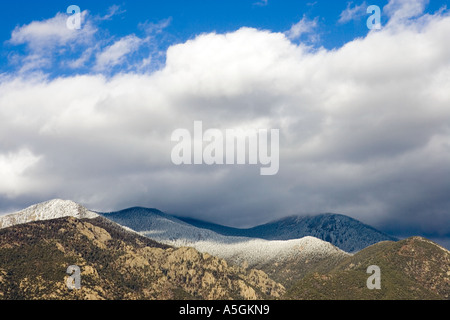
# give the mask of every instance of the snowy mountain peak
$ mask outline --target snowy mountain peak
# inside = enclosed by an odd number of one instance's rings
[[[37,204],[15,213],[0,217],[0,229],[5,228],[19,224],[29,223],[35,221],[50,220],[65,217],[73,217],[81,219],[91,219],[99,216],[95,213],[90,211],[84,207],[72,201],[57,199],[52,200]]]

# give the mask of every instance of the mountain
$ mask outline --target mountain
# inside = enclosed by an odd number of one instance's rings
[[[31,206],[21,211],[5,216],[0,216],[0,229],[6,227],[18,224],[70,216],[77,218],[95,218],[100,214],[134,230],[159,241],[168,241],[177,246],[197,244],[203,240],[228,243],[247,242],[248,238],[270,240],[296,240],[306,237],[313,237],[328,242],[346,252],[353,253],[381,241],[396,241],[397,239],[381,232],[372,227],[346,216],[337,214],[325,214],[314,216],[292,216],[248,229],[241,229],[223,226],[189,218],[169,215],[158,210],[138,207],[110,213],[98,213],[91,211],[72,201],[66,201],[57,199]],[[204,248],[209,244],[203,243]]]
[[[16,225],[37,221],[49,220],[64,217],[73,217],[82,219],[85,218],[95,218],[99,215],[72,201],[68,201],[57,199],[53,200],[33,205],[21,211],[4,216],[0,216],[0,229]]]
[[[211,230],[199,228],[158,210],[137,207],[110,213],[99,213],[104,217],[129,228],[157,242],[177,247],[191,247],[201,252],[210,254],[226,260],[226,261],[235,265],[244,266],[260,269],[268,273],[275,280],[285,285],[289,286],[292,282],[300,279],[306,274],[320,265],[320,270],[327,270],[333,267],[343,259],[350,255],[327,242],[313,237],[304,237],[299,239],[283,240],[267,240],[259,238],[253,238],[223,235]]]
[[[62,217],[88,218],[92,219],[101,216],[120,225],[130,231],[138,233],[160,243],[178,248],[189,247],[225,260],[229,263],[237,266],[254,268],[264,271],[273,279],[288,288],[312,271],[328,272],[350,255],[333,244],[337,244],[350,251],[354,251],[372,243],[386,239],[380,232],[353,219],[339,215],[322,215],[314,217],[291,217],[248,229],[237,229],[211,224],[196,220],[176,217],[154,209],[136,207],[109,213],[93,212],[71,201],[54,200],[35,205],[11,215],[0,217],[0,228],[35,221],[49,220]]]
[[[161,243],[177,247],[192,247],[200,251],[225,259],[230,263],[264,269],[269,266],[295,262],[308,261],[312,267],[316,261],[326,259],[334,260],[348,255],[327,242],[311,237],[286,241],[270,241],[258,238],[226,236],[207,229],[202,229],[182,221],[175,217],[164,213],[156,209],[141,208],[137,207],[110,213],[97,213],[90,211],[82,206],[71,201],[65,201],[57,199],[34,205],[21,211],[0,218],[0,228],[36,221],[50,220],[62,217],[89,218],[90,219],[102,216],[122,226]]]
[[[284,287],[272,280],[263,271],[228,265],[226,261],[198,251],[192,248],[174,248],[156,242],[124,228],[102,217],[87,219],[79,219],[71,217],[20,224],[0,230],[0,299],[11,300],[74,300],[98,300],[103,299],[114,300],[153,299],[158,300],[203,299],[207,300],[228,299],[248,300],[253,299],[274,299],[282,296],[285,291]],[[81,269],[81,290],[68,290],[66,283],[68,277],[67,268],[73,264]]]
[[[293,216],[270,222],[266,224],[247,229],[240,229],[223,226],[189,218],[177,217],[179,219],[194,226],[214,231],[222,235],[256,238],[260,238],[268,240],[286,240],[297,239],[310,236],[326,241],[343,250],[350,253],[356,252],[381,241],[396,241],[397,239],[357,220],[344,215],[327,213],[314,216]]]
[[[187,246],[196,248],[197,250],[215,255],[241,265],[244,261],[251,266],[255,266],[284,259],[299,254],[310,257],[331,254],[348,255],[329,243],[313,237],[306,237],[283,241],[271,241],[259,238],[255,238],[225,235],[220,234],[211,230],[200,228],[185,222],[173,216],[164,213],[158,210],[137,207],[115,212],[99,214],[121,225],[131,229],[158,242],[177,247]]]
[[[314,232],[318,235],[327,235],[339,243],[348,245],[356,241],[374,241],[376,230],[348,217],[330,214],[313,217],[291,217],[246,230],[230,228],[171,216],[156,209],[134,208],[108,213],[93,212],[71,201],[52,200],[0,218],[0,299],[158,299],[162,300],[197,299],[225,300],[230,299],[311,299],[315,300],[396,299],[450,299],[450,252],[430,240],[418,236],[399,241],[381,241],[350,254],[325,241],[312,236],[290,239],[306,232]],[[82,290],[68,290],[65,282],[68,277],[66,270],[71,264],[81,268]],[[381,271],[381,290],[368,290],[367,285],[367,266],[378,265]],[[363,232],[370,233],[365,239]]]
[[[72,217],[80,219],[94,219],[101,216],[115,223],[130,232],[134,232],[160,243],[178,248],[185,247],[193,248],[202,253],[206,253],[225,260],[231,265],[247,268],[255,268],[264,271],[279,282],[287,286],[300,279],[309,272],[318,268],[325,271],[331,268],[349,254],[326,242],[313,237],[307,237],[285,241],[271,241],[258,238],[224,236],[213,231],[196,227],[158,210],[138,207],[110,213],[99,213],[93,212],[71,201],[53,200],[32,206],[26,209],[10,215],[2,217],[0,226],[5,227],[37,221],[45,221],[52,220],[62,217]]]
[[[387,241],[378,243],[362,250],[354,255],[345,259],[332,270],[326,273],[320,272],[314,272],[308,275],[291,287],[284,298],[288,299],[339,300],[421,300],[430,299],[437,300],[450,300],[450,252],[432,241],[419,237],[412,237],[407,239],[396,242]],[[380,280],[381,290],[369,290],[366,284],[368,277],[367,268],[372,265],[379,266],[381,273]]]

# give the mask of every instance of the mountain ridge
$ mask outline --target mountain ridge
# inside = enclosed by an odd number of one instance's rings
[[[288,240],[300,238],[307,236],[312,236],[330,243],[347,252],[356,252],[368,246],[381,241],[397,241],[398,239],[384,233],[369,225],[363,223],[353,218],[341,214],[329,213],[314,215],[293,215],[279,219],[253,227],[243,229],[224,226],[191,218],[177,216],[178,219],[199,227],[211,230],[223,235],[247,237],[254,238],[254,237],[269,240]]]
[[[270,263],[286,259],[295,259],[301,254],[313,258],[329,256],[347,256],[345,252],[326,242],[313,237],[305,237],[301,239],[293,239],[285,241],[273,241],[257,238],[241,237],[220,235],[214,231],[197,227],[182,221],[171,215],[143,208],[130,208],[116,212],[102,213],[101,215],[121,225],[136,231],[158,242],[177,247],[187,246],[217,256],[237,265],[246,264],[252,267],[261,267]]]
[[[197,227],[182,221],[175,217],[153,208],[134,207],[115,212],[104,213],[91,211],[72,201],[56,199],[31,206],[15,213],[0,218],[0,229],[17,224],[46,220],[64,217],[85,218],[94,218],[102,216],[120,225],[129,231],[136,232],[160,243],[176,247],[191,247],[204,253],[208,253],[226,260],[232,264],[264,268],[275,263],[282,263],[308,261],[318,262],[328,258],[338,260],[348,255],[348,254],[329,243],[314,237],[305,237],[298,239],[292,239],[284,241],[274,241],[256,238],[225,236],[210,230]]]
[[[151,231],[154,237],[155,232],[166,233],[170,230],[169,224],[181,226],[184,231],[169,235],[168,237],[181,239],[188,234],[186,243],[213,238],[233,237],[226,240],[242,241],[246,238],[282,241],[283,240],[294,240],[306,237],[313,237],[327,242],[346,252],[353,253],[380,241],[396,241],[399,240],[355,219],[341,214],[329,213],[303,216],[297,215],[289,216],[250,228],[242,229],[225,226],[196,219],[168,214],[155,208],[147,208],[138,206],[111,212],[96,212],[89,210],[81,205],[69,200],[54,199],[34,205],[17,212],[0,217],[0,229],[5,227],[27,222],[71,216],[78,218],[94,218],[100,215],[111,218],[126,227],[138,232],[146,232],[149,236]],[[144,218],[148,218],[144,224],[141,223]],[[158,240],[166,240],[160,235]],[[165,224],[161,222],[165,219]]]
[[[222,259],[199,252],[193,248],[175,248],[161,244],[134,232],[129,232],[111,221],[100,216],[92,219],[79,219],[72,217],[66,217],[20,224],[0,230],[0,300],[172,300],[214,300],[218,299],[231,300],[249,300],[272,299],[282,296],[285,291],[284,287],[269,278],[264,272],[254,269],[246,269],[229,265]],[[66,284],[68,276],[66,269],[72,265],[79,266],[81,273],[81,288],[77,290],[69,290]]]
[[[162,294],[165,300],[189,298],[212,299],[216,297],[235,298],[328,299],[450,299],[450,252],[432,241],[417,236],[398,241],[382,240],[355,253],[348,253],[328,242],[312,236],[288,240],[270,240],[237,236],[228,236],[195,226],[154,208],[134,207],[111,213],[93,212],[72,201],[50,200],[0,218],[0,237],[4,237],[0,250],[0,299],[13,297],[40,298],[32,292],[44,293],[41,297],[54,298],[55,291],[70,299],[119,299],[157,297]],[[270,237],[275,231],[287,238],[302,231],[291,227],[302,223],[308,227],[334,231],[351,219],[342,215],[326,214],[315,219],[293,216],[276,220],[255,228],[259,235]],[[83,279],[92,285],[82,296],[64,294],[64,269],[60,263],[70,264],[68,257],[85,268]],[[382,271],[382,291],[371,291],[366,288],[367,270],[368,265],[379,265]],[[159,278],[156,288],[149,292],[146,288],[152,283],[139,269]],[[39,273],[53,282],[55,271],[59,280],[46,288]],[[356,221],[355,231],[373,230]],[[229,279],[223,278],[220,271],[228,270]],[[103,272],[115,278],[111,281],[103,277]],[[232,228],[222,226],[223,230],[236,231]],[[119,281],[120,287],[114,287],[114,281]],[[290,228],[294,229],[293,233],[284,232]],[[56,264],[48,263],[56,258]]]

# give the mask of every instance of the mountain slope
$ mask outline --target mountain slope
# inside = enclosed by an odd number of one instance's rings
[[[381,241],[396,241],[397,239],[381,232],[372,227],[352,218],[343,215],[335,214],[322,214],[314,216],[294,216],[281,219],[262,225],[247,229],[240,229],[228,227],[188,218],[178,217],[181,220],[194,226],[211,230],[223,235],[258,238],[269,240],[286,240],[297,239],[310,236],[329,242],[335,246],[347,252],[356,252],[364,248]]]
[[[94,299],[155,299],[159,300],[178,299],[271,299],[281,296],[285,291],[283,286],[273,281],[262,271],[229,266],[225,261],[207,254],[203,254],[191,248],[173,248],[153,241],[134,232],[130,232],[102,217],[81,220],[71,217],[62,218],[17,225],[0,230],[0,299],[42,300],[53,299]],[[66,285],[66,268],[71,265],[78,265],[81,270],[81,289],[70,291]]]
[[[300,279],[311,270],[315,269],[319,264],[323,266],[320,270],[327,270],[349,255],[328,243],[312,237],[282,241],[271,241],[253,238],[225,236],[209,230],[195,227],[172,216],[155,209],[139,208],[133,208],[111,213],[95,213],[71,201],[53,200],[32,206],[16,213],[1,218],[1,226],[5,227],[29,222],[50,220],[61,217],[92,218],[102,216],[115,222],[130,231],[136,232],[160,243],[176,247],[191,247],[203,253],[207,253],[221,258],[234,265],[256,268],[266,271],[272,276],[285,285],[289,285]],[[325,261],[329,263],[321,263]]]
[[[281,297],[287,299],[450,299],[450,252],[427,239],[416,237],[400,241],[382,241],[349,255],[330,243],[311,236],[287,240],[270,240],[248,237],[241,234],[289,238],[311,230],[353,242],[362,231],[374,232],[358,221],[349,223],[348,217],[337,215],[325,215],[312,218],[291,217],[246,230],[217,226],[223,234],[194,226],[205,222],[184,221],[155,209],[133,208],[111,213],[94,213],[71,201],[54,200],[30,207],[15,214],[0,218],[0,299],[236,299],[271,299]],[[69,291],[65,285],[66,270],[69,265],[79,265],[82,271],[82,290]],[[366,288],[367,268],[370,264],[381,267],[382,290],[370,290]],[[369,238],[364,240],[375,239],[371,233]]]
[[[291,299],[332,299],[341,300],[372,299],[379,300],[383,299],[396,300],[450,299],[450,252],[444,248],[429,240],[419,237],[414,237],[396,242],[382,242],[369,247],[346,259],[328,273],[317,272],[310,274],[290,288],[285,297]],[[366,274],[367,268],[373,264],[381,268],[381,290],[371,290],[367,288],[366,282],[370,274]]]
[[[4,216],[0,216],[0,229],[20,224],[36,221],[48,220],[65,217],[69,217],[69,216],[82,219],[86,218],[89,219],[98,217],[98,214],[95,213],[72,201],[68,201],[57,199],[33,205],[21,211]]]
[[[201,251],[210,253],[233,261],[239,263],[245,260],[251,265],[255,265],[265,261],[279,258],[283,259],[285,255],[293,254],[299,252],[298,248],[302,248],[304,254],[320,254],[320,252],[342,252],[328,243],[312,237],[307,237],[303,239],[296,239],[285,241],[270,241],[259,238],[254,238],[234,236],[225,236],[211,230],[200,228],[184,222],[173,216],[165,214],[160,211],[155,209],[139,208],[131,208],[120,211],[109,213],[101,213],[101,215],[119,224],[129,228],[156,241],[178,247],[185,246],[194,247]]]
[[[232,264],[260,269],[266,272],[272,277],[285,285],[289,285],[320,265],[320,270],[329,270],[343,259],[349,256],[349,254],[322,240],[312,237],[304,237],[300,239],[270,241],[265,239],[222,235],[213,231],[196,227],[171,216],[154,209],[138,208],[132,208],[110,213],[102,213],[103,216],[113,221],[136,231],[143,235],[161,243],[177,247],[189,246],[201,252],[206,253],[225,259]]]

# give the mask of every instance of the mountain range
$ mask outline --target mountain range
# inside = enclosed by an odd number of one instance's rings
[[[286,240],[297,239],[310,236],[326,241],[347,252],[356,252],[364,248],[381,241],[396,241],[397,239],[357,220],[344,215],[327,213],[311,216],[294,216],[288,217],[247,229],[242,229],[227,227],[190,218],[178,217],[181,220],[197,227],[211,230],[223,235],[256,238],[260,238],[268,240]]]
[[[305,257],[307,256],[311,259],[319,259],[332,256],[344,256],[348,254],[329,243],[313,237],[305,237],[283,241],[267,240],[256,237],[227,236],[208,229],[197,227],[155,209],[137,208],[132,208],[121,211],[110,213],[102,213],[101,215],[121,225],[136,231],[143,235],[161,243],[178,247],[186,246],[194,248],[202,252],[207,252],[236,264],[245,263],[253,267],[265,265],[280,260],[295,259],[299,256]]]
[[[205,300],[226,299],[250,300],[255,299],[277,299],[285,293],[284,287],[272,280],[261,271],[228,265],[226,261],[207,254],[201,253],[192,248],[175,248],[160,244],[134,232],[128,231],[104,218],[78,219],[70,217],[21,224],[0,230],[0,299],[12,300],[164,300],[201,299]],[[69,276],[66,271],[71,264],[80,267],[81,286],[80,290],[69,290],[65,284]]]
[[[98,299],[236,299],[356,299],[360,298],[375,299],[391,298],[398,299],[449,299],[450,283],[450,251],[426,239],[416,237],[400,241],[352,218],[337,214],[327,214],[305,217],[289,217],[247,229],[237,229],[188,218],[170,215],[154,209],[136,207],[110,213],[94,212],[72,201],[54,200],[32,206],[16,213],[0,217],[0,299],[31,298]],[[87,268],[83,277],[88,279],[82,293],[68,293],[60,283],[62,267],[69,264],[76,264]],[[383,271],[383,290],[368,291],[364,279],[368,277],[365,268],[371,264],[379,265]],[[30,286],[43,288],[32,294],[21,290]],[[58,276],[54,279],[50,273],[57,271]]]

